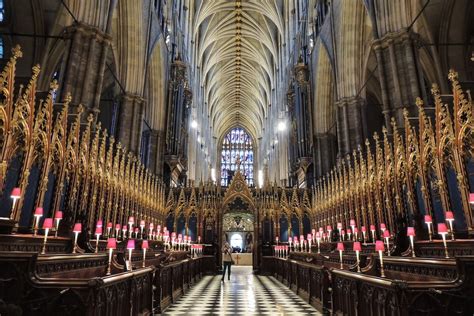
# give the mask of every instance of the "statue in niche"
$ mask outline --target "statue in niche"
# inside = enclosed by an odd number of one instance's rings
[[[245,238],[246,242],[246,250],[244,250],[248,253],[251,253],[253,250],[253,240],[251,232],[247,233]]]

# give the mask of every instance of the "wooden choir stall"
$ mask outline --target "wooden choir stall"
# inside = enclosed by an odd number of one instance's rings
[[[138,159],[110,137],[98,124],[94,124],[92,115],[86,117],[82,107],[70,108],[70,96],[63,105],[54,102],[56,83],[52,82],[50,91],[39,101],[36,83],[40,70],[39,66],[33,67],[33,74],[27,85],[19,87],[15,84],[15,65],[22,54],[19,47],[15,47],[11,58],[0,76],[0,315],[148,315],[159,313],[184,293],[205,274],[214,273],[216,265],[215,257],[203,255],[203,246],[187,236],[176,236],[164,228],[165,187],[159,179],[144,168]]]

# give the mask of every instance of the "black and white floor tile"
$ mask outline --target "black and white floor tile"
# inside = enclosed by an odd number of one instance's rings
[[[272,277],[252,275],[252,267],[247,267],[233,266],[231,279],[229,282],[226,275],[225,283],[221,283],[221,276],[206,276],[187,293],[174,304],[164,311],[163,315],[322,315],[284,285]]]

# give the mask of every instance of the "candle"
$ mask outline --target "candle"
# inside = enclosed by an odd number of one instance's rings
[[[45,254],[46,250],[46,247],[49,230],[50,229],[53,227],[53,218],[46,218],[43,223],[43,229],[45,230],[42,251],[42,252],[40,253]]]
[[[410,243],[412,251],[412,257],[416,257],[415,252],[414,245],[414,241],[415,231],[414,227],[408,227],[407,230],[407,235],[410,239]]]
[[[128,252],[129,254],[129,270],[131,271],[133,269],[132,264],[132,252],[135,248],[135,240],[133,239],[129,239],[127,245]]]
[[[82,225],[81,223],[77,223],[74,225],[73,232],[75,235],[74,242],[73,253],[76,253],[77,249],[77,243],[78,235],[82,230]]]
[[[424,218],[425,223],[427,224],[429,236],[429,240],[432,241],[432,233],[431,229],[432,221],[432,217],[429,215],[425,215]]]
[[[108,238],[106,249],[110,250],[109,251],[108,267],[107,272],[106,274],[109,275],[111,274],[111,262],[114,248],[115,250],[116,248],[116,238]]]
[[[337,250],[339,251],[340,257],[340,268],[343,269],[343,261],[342,254],[344,250],[344,244],[342,242],[338,242],[337,245]]]
[[[448,232],[447,228],[445,223],[438,223],[438,233],[442,236],[445,252],[445,257],[448,258],[449,258],[449,255],[447,247],[446,236]]]
[[[381,272],[381,277],[385,277],[383,263],[383,253],[385,249],[384,250],[384,245],[383,241],[377,240],[375,243],[375,250],[379,253]]]
[[[55,235],[56,239],[58,235],[59,226],[61,219],[62,221],[63,215],[62,211],[56,211],[55,214],[55,218],[56,226]]]
[[[143,240],[142,242],[143,258],[142,266],[143,268],[145,267],[146,253],[146,252],[149,247],[148,240]]]
[[[360,274],[361,271],[360,266],[360,257],[359,253],[361,250],[361,246],[360,242],[357,242],[357,241],[353,243],[353,249],[356,253],[357,266],[357,270]]]

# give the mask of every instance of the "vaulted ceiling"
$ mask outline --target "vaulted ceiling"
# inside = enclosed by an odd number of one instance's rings
[[[232,127],[241,126],[250,132],[253,137],[260,137],[265,119],[271,100],[271,95],[278,67],[279,55],[279,41],[284,31],[280,7],[280,1],[268,0],[256,0],[254,1],[201,1],[196,12],[193,38],[197,48],[196,61],[201,73],[201,84],[204,89],[204,100],[207,104],[212,125],[217,137],[221,137]]]

